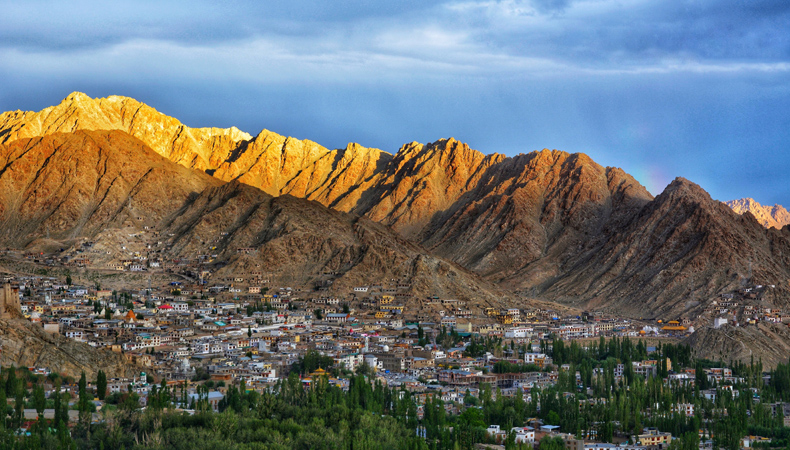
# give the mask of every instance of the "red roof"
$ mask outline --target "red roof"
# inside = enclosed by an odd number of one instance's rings
[[[159,309],[173,309],[173,307],[169,305],[166,304],[161,306],[160,305]]]

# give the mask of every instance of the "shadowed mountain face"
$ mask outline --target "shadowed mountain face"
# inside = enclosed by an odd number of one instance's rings
[[[620,169],[600,166],[585,155],[546,150],[515,156],[485,155],[452,138],[428,144],[408,143],[393,155],[354,144],[332,151],[310,141],[284,137],[265,130],[253,138],[235,129],[192,129],[132,99],[117,97],[96,100],[75,92],[57,106],[38,112],[11,112],[0,115],[0,139],[7,169],[0,173],[0,183],[8,184],[1,207],[16,214],[4,214],[1,230],[11,244],[22,245],[38,235],[74,236],[137,216],[149,217],[174,234],[172,252],[192,255],[213,233],[228,232],[221,245],[224,259],[237,265],[251,264],[249,257],[236,255],[236,248],[253,247],[259,252],[255,263],[309,282],[317,273],[338,271],[343,274],[336,282],[349,285],[375,282],[366,276],[411,277],[414,281],[427,272],[423,287],[458,297],[464,289],[495,291],[490,282],[510,291],[584,306],[613,307],[636,316],[685,312],[701,302],[739,285],[752,270],[752,281],[777,285],[777,302],[785,301],[790,286],[788,230],[765,230],[751,214],[737,215],[688,180],[678,179],[655,199],[632,177]],[[86,156],[99,140],[124,141],[135,142],[114,153],[104,150],[105,159],[126,158],[130,168],[106,169],[124,176],[100,176],[102,156]],[[86,178],[73,182],[54,172],[47,178],[48,154],[67,154],[90,169],[67,169]],[[20,170],[26,149],[41,147],[41,156]],[[189,180],[174,186],[155,184],[156,178]],[[111,132],[74,132],[81,129],[118,130]],[[58,182],[67,187],[65,194],[55,193]],[[464,281],[449,283],[452,271]],[[159,175],[146,174],[153,163]],[[487,279],[487,283],[469,273],[465,268]],[[56,132],[69,133],[26,139]],[[168,193],[155,199],[154,191]]]
[[[172,252],[189,257],[198,255],[205,248],[204,243],[219,235],[224,236],[216,247],[220,259],[228,262],[224,272],[257,270],[273,274],[285,284],[306,285],[325,279],[333,279],[333,288],[348,291],[357,286],[395,279],[411,283],[411,292],[418,296],[436,295],[474,301],[487,305],[499,304],[504,294],[483,279],[452,263],[429,254],[420,246],[401,237],[390,229],[366,218],[331,210],[318,203],[289,196],[273,197],[255,188],[235,181],[215,188],[206,189],[198,198],[191,199],[164,224],[164,229],[172,238]],[[239,254],[238,249],[255,249],[251,254]],[[333,274],[329,278],[321,274]]]
[[[693,307],[699,302],[739,287],[752,273],[751,281],[756,284],[775,284],[777,292],[773,301],[783,305],[787,303],[790,278],[790,234],[788,230],[766,230],[749,214],[738,216],[722,203],[714,200],[699,186],[679,177],[666,188],[664,192],[637,212],[632,219],[618,229],[600,246],[587,249],[565,266],[564,274],[547,286],[546,295],[559,299],[588,298],[591,305],[610,306],[629,313],[650,316],[656,313],[679,313]]]

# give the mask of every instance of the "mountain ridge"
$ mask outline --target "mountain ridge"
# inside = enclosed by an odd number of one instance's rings
[[[393,154],[351,143],[344,148],[331,150],[314,142],[286,137],[264,130],[252,139],[225,131],[205,140],[152,136],[146,130],[186,130],[175,120],[140,106],[134,119],[98,121],[94,126],[127,127],[115,133],[137,133],[143,145],[162,147],[156,153],[172,162],[211,175],[217,183],[194,193],[193,200],[230,181],[239,193],[251,186],[271,197],[297,197],[392,228],[400,235],[397,247],[412,243],[426,250],[424,254],[470,270],[490,283],[525,297],[538,296],[579,306],[615,307],[635,313],[694,314],[693,307],[739,285],[745,278],[779,286],[783,297],[790,285],[787,236],[783,230],[765,230],[750,213],[739,216],[695,184],[679,177],[655,198],[636,180],[620,168],[603,167],[584,154],[545,149],[511,157],[495,153],[488,155],[450,137],[425,144],[409,142]],[[26,133],[89,127],[89,117],[116,117],[116,104],[138,105],[131,99],[95,100],[83,95],[72,95],[59,111],[69,117],[83,117],[83,122],[54,118],[55,110],[44,113],[6,113],[0,116],[0,136],[6,143]],[[238,245],[275,245],[276,238],[265,238],[264,228],[237,226],[248,234]],[[273,200],[246,193],[248,207],[239,217],[253,217],[256,211],[268,210]],[[202,215],[186,208],[181,213],[200,219]],[[358,240],[343,249],[355,254]],[[339,226],[338,230],[361,225],[357,222]],[[317,246],[315,258],[324,257]],[[260,218],[262,224],[276,215]],[[26,119],[36,125],[26,129]],[[225,220],[237,220],[226,212]],[[332,249],[337,243],[324,242]]]

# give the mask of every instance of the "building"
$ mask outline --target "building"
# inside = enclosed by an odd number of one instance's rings
[[[658,431],[656,428],[645,428],[642,434],[635,437],[634,441],[643,446],[659,446],[659,448],[669,445],[672,439],[671,433]]]

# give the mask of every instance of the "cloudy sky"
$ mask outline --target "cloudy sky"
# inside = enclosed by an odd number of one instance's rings
[[[115,94],[134,97],[191,126],[236,126],[254,135],[264,128],[336,148],[352,141],[393,152],[406,142],[454,137],[483,152],[513,155],[544,148],[587,153],[600,164],[623,167],[657,195],[677,175],[693,180],[721,200],[750,196],[765,204],[790,202],[790,0],[697,0],[323,1],[142,1],[132,2],[0,0],[0,110],[38,110],[56,103],[76,89],[97,98]]]

